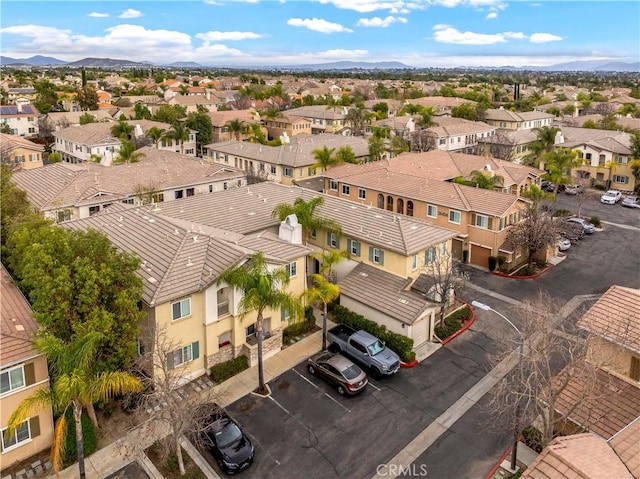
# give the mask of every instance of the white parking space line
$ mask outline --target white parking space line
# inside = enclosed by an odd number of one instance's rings
[[[324,395],[338,405],[350,413],[352,412],[351,410],[347,408],[334,398],[328,394],[329,393],[324,392]],[[295,373],[307,382],[320,391],[322,390],[315,384],[303,375],[296,370],[292,369]]]
[[[269,394],[268,399],[270,399],[272,401],[286,413],[290,416],[291,416],[291,413],[283,406],[276,400],[270,395]]]
[[[379,391],[381,391],[381,388],[377,387],[378,386],[373,385],[371,381],[369,381],[368,384],[370,386],[376,390]]]

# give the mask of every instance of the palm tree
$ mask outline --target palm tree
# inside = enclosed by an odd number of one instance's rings
[[[569,183],[569,179],[566,175],[571,172],[569,171],[580,164],[580,160],[577,155],[576,151],[566,148],[558,148],[547,153],[540,159],[544,160],[547,173],[543,176],[550,181],[555,184],[554,195],[557,195],[558,187],[561,184],[565,184]]]
[[[311,199],[307,202],[302,198],[296,198],[293,204],[283,203],[276,205],[272,212],[272,216],[278,217],[280,221],[284,221],[286,217],[292,214],[296,215],[298,222],[302,227],[302,234],[304,243],[307,244],[312,232],[322,230],[333,233],[339,236],[342,234],[342,228],[336,221],[319,216],[317,212],[317,208],[324,203],[324,199],[319,196]]]
[[[323,173],[328,168],[338,163],[338,159],[333,155],[335,148],[328,148],[326,145],[322,148],[317,148],[311,151],[316,163],[312,165],[312,168],[321,168]]]
[[[504,184],[504,177],[497,175],[491,175],[493,176],[485,175],[482,171],[476,170],[471,171],[471,180],[475,185],[477,187],[483,189],[494,190],[496,186]]]
[[[333,267],[345,259],[350,259],[350,253],[345,250],[330,250],[328,251],[318,251],[313,253],[312,257],[316,259],[320,262],[320,272],[327,281],[330,281],[333,274]]]
[[[240,135],[246,131],[246,126],[245,122],[239,119],[234,119],[228,122],[227,122],[226,126],[229,130],[229,132],[235,135],[237,141],[240,141]]]
[[[256,332],[258,355],[258,370],[259,380],[258,393],[263,394],[267,392],[264,379],[262,349],[264,313],[268,310],[275,310],[279,309],[288,312],[291,318],[300,318],[303,313],[303,306],[299,299],[281,289],[289,285],[290,278],[286,270],[282,268],[271,270],[266,262],[262,253],[257,252],[249,261],[242,265],[236,266],[223,272],[218,279],[217,284],[226,283],[242,292],[242,297],[238,305],[237,315],[241,320],[253,311],[257,311]]]
[[[554,127],[544,127],[540,128],[534,128],[534,132],[536,133],[537,139],[536,141],[541,145],[541,149],[543,153],[548,153],[554,148],[556,135],[559,129]]]
[[[384,153],[385,149],[385,145],[383,140],[373,135],[368,141],[368,146],[369,156],[372,161],[379,161]]]
[[[67,429],[66,413],[71,407],[75,423],[79,477],[85,479],[83,434],[81,423],[82,410],[95,402],[108,400],[111,396],[143,390],[140,380],[123,371],[93,373],[92,368],[102,334],[94,331],[80,336],[71,343],[66,343],[60,339],[48,334],[34,340],[35,348],[46,356],[53,375],[52,385],[48,388],[40,389],[20,403],[10,416],[7,433],[12,435],[18,426],[44,407],[51,407],[58,416],[55,426],[54,440],[51,453],[54,470],[56,474],[61,468]]]
[[[113,136],[121,139],[123,138],[128,140],[130,136],[134,129],[134,127],[125,121],[121,120],[111,128],[110,132]]]
[[[139,162],[140,158],[147,157],[145,153],[137,151],[133,143],[124,139],[121,139],[121,146],[118,152],[117,156],[114,160],[115,163],[134,163]]]
[[[350,108],[345,116],[344,121],[352,126],[354,136],[364,136],[365,125],[369,122],[369,116],[367,112],[362,108]]]
[[[620,165],[619,163],[614,160],[610,160],[604,164],[604,167],[608,169],[609,171],[607,183],[606,187],[607,189],[611,188],[612,178],[613,173],[617,170]]]
[[[327,349],[327,326],[328,304],[337,299],[340,293],[340,289],[338,285],[330,282],[321,275],[319,274],[312,275],[314,287],[305,291],[303,295],[307,302],[312,303],[323,303],[322,338],[322,349],[323,351]]]
[[[180,153],[184,155],[184,142],[189,141],[190,137],[190,130],[183,122],[179,122],[173,125],[173,129],[166,133],[166,137],[171,139],[180,144]]]
[[[160,140],[165,136],[166,130],[158,127],[151,127],[147,132],[145,136],[148,138],[152,139],[155,145],[156,149],[158,149]]]
[[[248,126],[252,135],[248,140],[253,143],[267,144],[267,139],[262,129],[262,125],[258,123],[253,123]]]
[[[357,163],[355,153],[350,145],[344,145],[339,148],[335,153],[334,157],[336,161],[336,164],[347,163]]]

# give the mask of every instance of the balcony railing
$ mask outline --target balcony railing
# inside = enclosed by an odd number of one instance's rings
[[[229,313],[229,301],[227,300],[228,301],[219,302],[217,307],[218,309],[218,317],[222,316],[230,314]]]

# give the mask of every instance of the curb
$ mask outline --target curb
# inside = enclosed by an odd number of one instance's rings
[[[500,468],[502,463],[503,463],[512,451],[512,447],[509,447],[502,455],[495,464],[492,468],[487,474],[484,479],[492,479],[493,477]]]
[[[472,326],[476,319],[476,314],[474,309],[470,304],[465,302],[466,306],[468,307],[471,312],[471,317],[460,329],[450,336],[441,342],[442,346],[444,346],[451,341],[468,329]]]
[[[414,359],[414,360],[408,363],[402,362],[400,362],[400,367],[406,369],[412,368],[418,365],[419,363],[418,361]]]
[[[515,276],[504,273],[496,272],[492,272],[492,274],[501,277],[512,279],[521,280],[532,279],[536,279],[544,274],[550,269],[554,266],[552,265],[548,265],[548,266],[538,273],[534,275],[526,276]]]

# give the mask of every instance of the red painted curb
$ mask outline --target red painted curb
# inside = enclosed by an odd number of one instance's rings
[[[511,447],[507,449],[496,463],[485,477],[485,479],[491,479],[495,474],[500,467],[502,463],[509,455],[511,453],[512,447]]]
[[[463,326],[463,327],[447,338],[442,341],[442,347],[448,343],[458,336],[471,327],[471,325],[475,322],[476,316],[475,311],[469,303],[465,303],[471,312],[472,313],[471,317]]]
[[[539,277],[548,271],[553,265],[550,265],[538,273],[534,275],[526,276],[515,276],[504,273],[496,272],[492,272],[494,275],[511,279],[525,280],[528,279],[535,279]]]
[[[408,363],[402,362],[400,364],[401,369],[402,368],[412,368],[418,365],[420,363],[416,360],[414,360]]]

